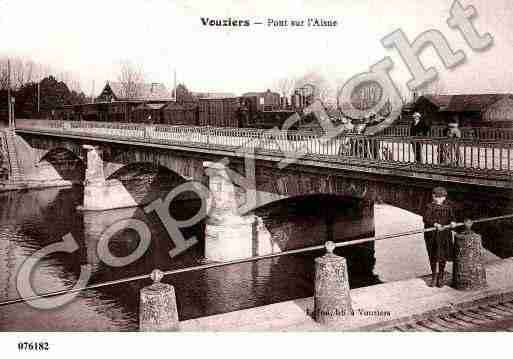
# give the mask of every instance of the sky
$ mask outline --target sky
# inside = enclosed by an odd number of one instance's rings
[[[128,60],[142,65],[150,81],[162,82],[169,86],[173,84],[173,68],[177,71],[178,81],[197,91],[219,91],[241,93],[272,88],[278,78],[299,77],[308,72],[315,71],[326,77],[333,86],[338,86],[353,75],[370,70],[370,66],[389,55],[395,63],[392,77],[400,89],[411,76],[396,51],[384,48],[380,40],[396,29],[402,29],[410,40],[429,29],[436,29],[442,32],[454,50],[464,50],[467,62],[450,71],[445,70],[431,48],[424,50],[421,56],[427,67],[433,65],[439,70],[445,93],[474,93],[513,92],[513,72],[511,66],[513,55],[513,2],[509,0],[460,0],[463,6],[473,5],[479,15],[472,21],[480,33],[490,32],[494,39],[493,47],[483,52],[473,52],[458,32],[449,28],[446,22],[453,1],[447,0],[357,0],[293,0],[289,1],[267,0],[256,1],[226,0],[215,1],[155,0],[138,1],[102,0],[75,1],[69,0],[0,0],[1,55],[26,57],[78,75],[84,91],[89,94],[94,80],[97,93],[107,80],[116,81],[121,61]],[[338,27],[267,27],[267,19],[303,19],[312,17],[338,21]],[[246,27],[204,27],[200,17],[247,19],[265,24]]]

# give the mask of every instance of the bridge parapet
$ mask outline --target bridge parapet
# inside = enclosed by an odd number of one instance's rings
[[[513,141],[513,128],[480,127],[461,127],[462,138],[467,139],[491,140],[506,141]],[[394,125],[386,128],[381,134],[385,136],[404,137],[409,137],[411,126],[409,125]],[[427,137],[445,137],[446,126],[437,125],[431,127]]]
[[[210,150],[228,150],[241,157],[248,151],[290,159],[307,158],[321,162],[328,161],[338,161],[353,162],[371,167],[400,168],[411,165],[415,170],[435,170],[443,173],[494,178],[511,179],[513,168],[513,141],[507,135],[505,139],[497,140],[489,140],[474,138],[451,139],[439,137],[364,136],[341,133],[326,139],[313,134],[290,131],[269,131],[261,129],[157,125],[130,123],[117,123],[78,121],[17,120],[17,130],[23,132],[40,133],[67,136],[75,136],[92,139],[131,141],[146,144],[164,144]]]

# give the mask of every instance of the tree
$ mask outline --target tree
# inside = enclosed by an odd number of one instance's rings
[[[443,94],[446,90],[446,88],[445,84],[442,79],[438,76],[435,79],[423,86],[417,90],[417,94],[418,96],[427,95],[439,95]]]
[[[16,91],[20,89],[24,86],[30,83],[37,82],[44,78],[56,73],[50,66],[36,63],[32,59],[28,59],[21,57],[0,57],[0,90],[8,88],[8,68],[7,64],[9,59],[11,66],[11,90]],[[80,84],[78,77],[72,71],[61,71],[57,76],[53,75],[57,80],[63,82],[71,89],[77,92],[81,92]]]
[[[272,88],[283,96],[287,97],[293,94],[295,90],[300,90],[301,94],[309,96],[313,90],[313,98],[321,100],[324,104],[331,104],[336,102],[336,95],[333,88],[324,76],[322,76],[319,72],[311,70],[300,76],[283,77],[279,79],[273,84]]]
[[[86,95],[82,92],[70,91],[67,85],[62,81],[58,81],[54,76],[50,76],[43,79],[40,84],[40,91],[41,95],[40,102],[40,109],[43,114],[49,115],[54,109],[67,105],[71,105],[84,104],[86,101]],[[37,96],[34,85],[31,86],[29,92],[33,96]]]
[[[288,96],[292,95],[294,89],[295,79],[287,77],[282,77],[276,81],[273,87],[279,93],[284,97],[288,97]]]
[[[7,63],[8,59],[6,58],[1,58],[0,61],[0,88],[1,90],[5,90],[7,89],[9,80],[8,79],[8,68]]]
[[[326,78],[316,71],[309,71],[302,76],[296,79],[294,82],[293,88],[296,89],[307,87],[304,85],[309,85],[313,86],[314,90],[314,95],[313,93],[315,99],[320,99],[323,103],[328,104],[334,103],[336,99],[335,92],[326,79]]]
[[[117,80],[121,83],[121,97],[128,99],[133,99],[141,97],[142,93],[142,87],[145,81],[145,77],[144,72],[141,66],[133,63],[129,61],[122,61],[121,64],[120,73]]]
[[[193,95],[187,88],[184,84],[180,83],[181,84],[178,84],[175,91],[176,91],[175,97],[177,102],[182,103],[187,102],[191,102],[196,101],[195,97]]]
[[[80,83],[72,72],[61,72],[61,81],[50,75],[53,71],[50,66],[38,64],[30,59],[19,57],[0,57],[0,117],[7,117],[7,92],[9,80],[7,64],[10,59],[11,69],[10,79],[11,95],[16,99],[15,108],[15,115],[19,118],[32,118],[44,116],[49,116],[52,110],[65,105],[82,104],[86,102],[86,97],[80,90]],[[40,86],[40,109],[41,113],[37,113],[38,95],[38,81]]]

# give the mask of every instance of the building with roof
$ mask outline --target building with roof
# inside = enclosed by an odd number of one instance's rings
[[[194,97],[200,99],[216,99],[233,98],[237,97],[234,93],[224,92],[191,92]]]
[[[135,84],[116,82],[107,82],[104,88],[100,94],[95,100],[95,102],[131,101],[160,102],[174,101],[174,97],[172,91],[169,91],[163,83],[149,83]]]
[[[433,95],[429,94],[421,96],[414,102],[413,107],[414,111],[419,111],[430,124],[446,124],[451,121],[458,120],[463,126],[482,126],[509,127],[513,126],[513,94],[470,94],[448,95]]]

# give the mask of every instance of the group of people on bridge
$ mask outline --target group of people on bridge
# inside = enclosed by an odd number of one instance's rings
[[[376,160],[392,160],[394,156],[393,144],[386,141],[382,141],[371,136],[366,136],[362,139],[354,138],[350,136],[341,136],[342,140],[339,152],[340,155],[353,156]],[[445,165],[458,165],[460,158],[460,150],[456,141],[438,141],[436,148],[436,156],[438,164]],[[413,151],[412,160],[417,163],[422,163],[427,162],[428,153],[427,148],[421,141],[413,140],[408,148],[402,147],[403,154],[395,154],[395,157],[409,162],[410,158],[409,151]],[[366,126],[371,126],[383,120],[376,115],[372,115],[363,122],[358,124],[353,124],[348,118],[342,118],[341,125],[343,134],[364,134]],[[430,135],[430,127],[419,112],[413,113],[413,122],[410,129],[410,137],[426,137]],[[448,125],[444,133],[444,138],[451,139],[457,139],[462,137],[462,133],[460,129],[458,120],[454,119]],[[433,146],[430,151],[435,151]]]
[[[460,156],[459,149],[455,143],[441,143],[438,148],[438,163],[446,165],[455,164],[459,164]],[[410,135],[416,137],[423,137],[428,136],[430,132],[430,128],[418,111],[413,114],[413,122],[411,126]],[[448,125],[445,131],[445,137],[447,138],[454,139],[461,138],[462,134],[459,128],[459,123],[457,119],[453,119]],[[417,141],[414,145],[415,161],[418,163],[422,163],[422,144]]]

